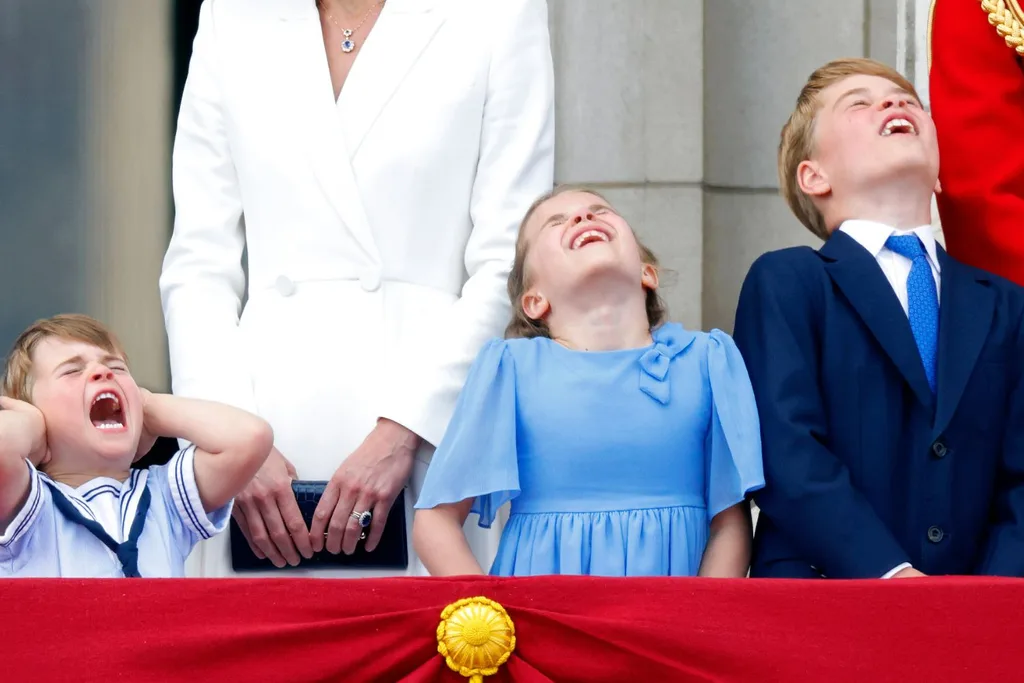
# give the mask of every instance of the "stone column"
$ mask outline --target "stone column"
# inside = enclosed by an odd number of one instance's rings
[[[83,134],[86,141],[90,214],[81,216],[89,231],[87,292],[89,312],[108,323],[119,334],[131,359],[133,374],[139,384],[156,391],[169,391],[166,339],[157,283],[171,219],[170,162],[172,91],[170,0],[105,0],[94,4],[92,14],[89,72],[91,98]]]
[[[703,133],[703,61],[704,3],[700,0],[549,0],[556,77],[557,135],[556,182],[590,185],[607,196],[624,214],[643,241],[658,254],[666,270],[664,294],[673,318],[693,328],[701,325]]]
[[[900,2],[889,0],[795,2],[776,0],[752,3],[741,0],[709,0],[705,5],[704,237],[702,319],[704,328],[717,327],[731,332],[741,283],[751,263],[765,251],[801,244],[817,246],[821,243],[793,217],[778,193],[777,152],[780,130],[792,109],[798,92],[814,68],[838,57],[869,56],[897,66],[897,10]]]
[[[4,257],[0,275],[0,289],[4,294],[0,315],[0,355],[5,355],[18,334],[34,320],[59,313],[83,310],[88,298],[82,285],[86,278],[100,279],[102,275],[87,269],[82,255],[89,241],[87,212],[89,167],[82,140],[90,81],[81,62],[91,43],[89,26],[90,8],[84,3],[65,3],[55,16],[55,6],[30,0],[3,0],[0,4],[0,49],[5,57],[0,72],[0,249]]]
[[[900,0],[904,5],[903,14],[906,18],[901,28],[905,37],[901,42],[902,51],[901,70],[910,77],[922,99],[923,105],[930,110],[929,81],[930,59],[930,35],[933,0]],[[937,241],[944,245],[944,239],[936,203],[933,198],[932,207],[932,223],[935,228]]]

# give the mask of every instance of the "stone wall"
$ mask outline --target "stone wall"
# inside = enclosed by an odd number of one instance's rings
[[[740,285],[750,263],[765,250],[818,241],[791,216],[777,192],[776,153],[779,132],[803,83],[815,66],[841,56],[871,56],[915,76],[914,59],[926,54],[916,33],[922,6],[927,14],[928,0],[823,0],[819,2],[780,0],[549,0],[557,86],[557,182],[586,183],[600,188],[618,206],[673,273],[665,294],[674,318],[691,327],[731,329]]]
[[[731,329],[740,283],[750,263],[765,250],[815,241],[789,214],[777,191],[775,156],[778,134],[802,83],[814,67],[837,56],[867,55],[893,64],[922,83],[927,73],[926,31],[928,0],[548,0],[557,80],[557,181],[595,185],[619,206],[670,271],[665,292],[674,318],[691,327]],[[167,389],[166,349],[156,281],[170,226],[169,157],[172,110],[171,0],[105,0],[74,4],[80,15],[60,42],[72,54],[55,62],[33,44],[45,45],[46,29],[32,0],[13,0],[0,8],[0,34],[35,70],[10,72],[4,92],[20,99],[6,110],[16,117],[0,130],[23,131],[0,147],[20,150],[0,185],[0,238],[23,257],[0,283],[17,292],[40,273],[47,275],[0,315],[0,335],[9,338],[36,316],[77,308],[108,320],[124,337],[140,381],[156,389]],[[45,113],[50,136],[31,137]],[[46,173],[48,182],[31,182],[33,172]],[[83,87],[55,87],[66,80]]]

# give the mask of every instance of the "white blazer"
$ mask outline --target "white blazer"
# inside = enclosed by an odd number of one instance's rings
[[[304,479],[327,479],[382,417],[394,419],[435,445],[442,437],[470,364],[486,339],[501,334],[510,314],[506,288],[519,223],[532,200],[552,187],[554,147],[553,70],[545,0],[387,0],[335,103],[315,0],[208,0],[203,4],[173,150],[174,227],[160,282],[176,394],[223,401],[259,413],[273,425],[276,445]],[[192,572],[214,577],[230,573],[225,534],[198,550]],[[495,546],[496,531],[471,538],[486,569]],[[407,498],[414,503],[432,448],[422,449]]]

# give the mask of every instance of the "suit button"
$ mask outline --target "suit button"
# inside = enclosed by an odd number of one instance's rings
[[[946,446],[940,441],[935,441],[932,445],[931,449],[933,454],[937,458],[943,458],[947,454],[948,450]]]
[[[927,534],[928,540],[934,543],[938,543],[942,541],[944,537],[944,532],[940,527],[936,526],[931,526],[928,530]]]
[[[282,275],[276,279],[274,287],[281,296],[288,297],[295,293],[295,284],[289,277]]]
[[[370,292],[377,291],[381,285],[381,276],[379,271],[374,270],[372,271],[367,271],[360,276],[360,285],[365,291]]]

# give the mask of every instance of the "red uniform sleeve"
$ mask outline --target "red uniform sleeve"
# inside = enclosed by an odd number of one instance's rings
[[[1024,285],[1024,155],[1020,151],[1020,137],[1024,131],[1024,73],[1021,58],[990,21],[991,12],[1004,11],[1008,19],[1017,11],[1008,0],[935,0],[930,34],[931,62],[929,87],[932,113],[937,127],[941,162],[940,178],[942,190],[937,199],[947,250],[956,258]]]

